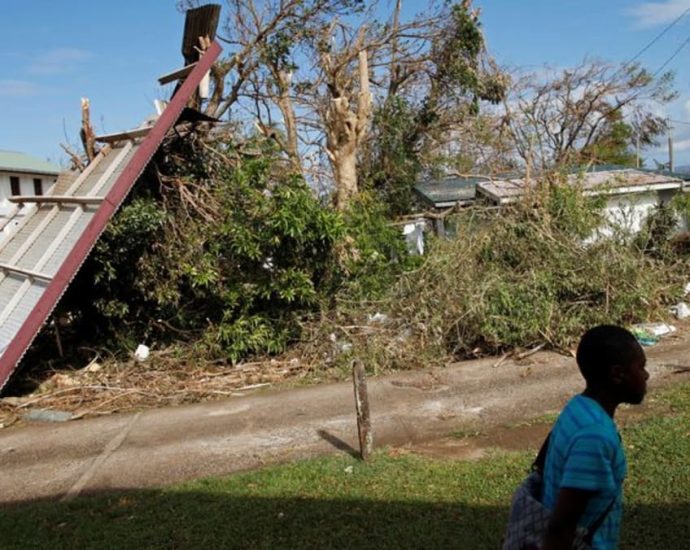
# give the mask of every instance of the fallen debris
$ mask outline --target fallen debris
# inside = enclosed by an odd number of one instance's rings
[[[41,422],[65,422],[71,420],[74,416],[71,412],[47,409],[34,409],[26,412],[23,416],[24,419],[28,421]]]

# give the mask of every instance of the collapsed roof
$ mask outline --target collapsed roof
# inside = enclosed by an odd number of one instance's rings
[[[0,390],[3,387],[94,246],[96,242],[171,129],[176,125],[187,103],[195,92],[221,51],[219,44],[214,41],[198,61],[177,72],[180,84],[172,98],[153,125],[99,138],[107,144],[76,181],[67,179],[57,184],[50,194],[39,196],[17,196],[10,199],[26,213],[13,233],[0,243]]]

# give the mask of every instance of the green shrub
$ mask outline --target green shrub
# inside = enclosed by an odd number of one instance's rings
[[[496,353],[516,347],[526,347],[546,343],[553,348],[565,348],[573,344],[587,327],[602,322],[625,324],[664,318],[668,304],[680,295],[686,269],[680,262],[665,262],[649,255],[633,243],[627,244],[616,236],[600,236],[591,243],[587,239],[601,221],[601,202],[587,199],[571,188],[555,184],[547,186],[517,205],[497,212],[473,208],[457,215],[457,235],[455,239],[438,243],[421,268],[404,276],[389,297],[390,310],[396,317],[416,329],[418,338],[456,356]]]

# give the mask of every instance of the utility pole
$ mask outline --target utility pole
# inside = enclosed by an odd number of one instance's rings
[[[669,164],[669,172],[673,172],[675,167],[674,164],[673,141],[672,131],[672,127],[670,118],[667,118],[668,136],[668,142]]]

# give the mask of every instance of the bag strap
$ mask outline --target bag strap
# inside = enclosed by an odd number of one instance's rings
[[[588,529],[584,541],[590,546],[596,532],[601,526],[614,505],[618,495],[614,495],[612,500],[604,511]],[[546,457],[549,445],[551,435],[551,431],[545,439],[531,467],[531,471],[536,472],[543,475]]]
[[[543,474],[545,463],[545,461],[551,435],[551,431],[545,439],[531,467],[531,471],[536,472]]]
[[[596,532],[601,526],[607,516],[611,510],[617,499],[617,495],[614,495],[611,501],[605,510],[589,528],[587,534],[583,540],[590,546],[591,546],[593,538]]]

